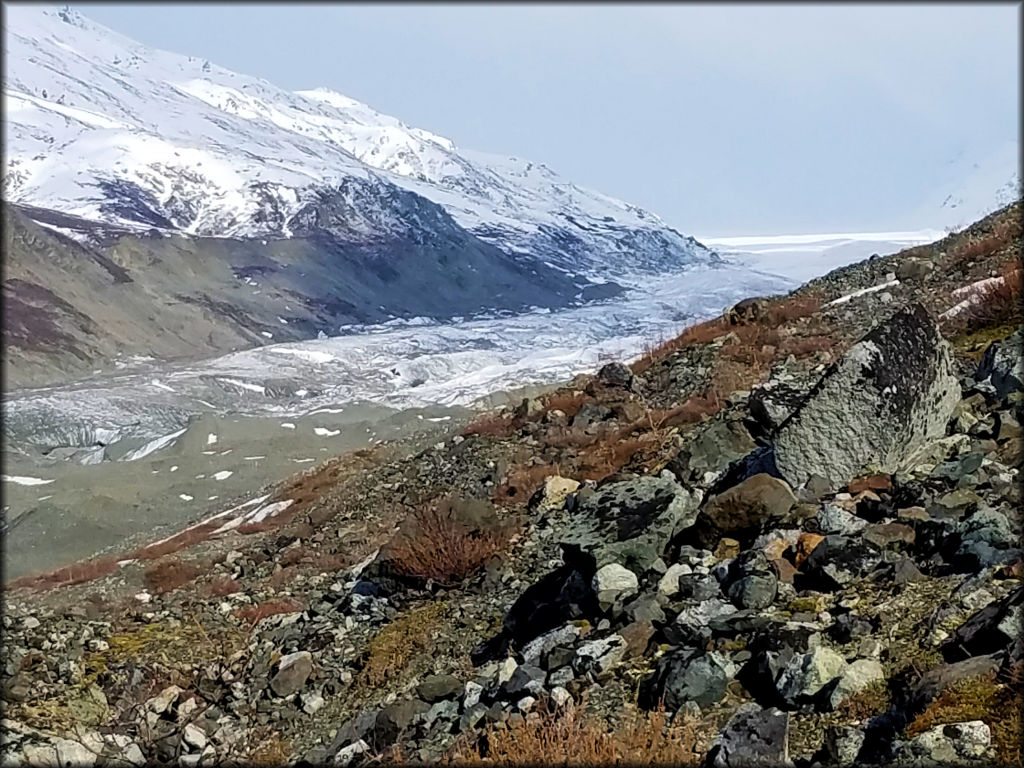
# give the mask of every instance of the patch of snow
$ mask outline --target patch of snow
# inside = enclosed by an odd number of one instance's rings
[[[883,290],[900,284],[898,278],[890,281],[863,289],[847,294],[825,304],[826,307],[840,305],[848,302],[856,298]]]
[[[194,497],[190,495],[182,493],[183,494],[179,494],[179,498],[184,501],[188,502],[193,501]]]
[[[25,486],[33,486],[50,484],[54,482],[54,479],[44,479],[28,476],[9,475],[3,474],[0,478],[4,482],[9,482]]]
[[[318,436],[326,437],[330,437],[338,435],[341,431],[340,429],[332,430],[326,428],[320,427],[314,427],[313,432]]]
[[[232,476],[234,472],[227,470],[223,470],[217,472],[213,474],[212,478],[218,481],[224,480]]]

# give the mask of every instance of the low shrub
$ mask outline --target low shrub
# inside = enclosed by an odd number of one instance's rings
[[[432,581],[445,586],[452,586],[461,582],[480,569],[490,560],[501,553],[514,532],[514,523],[499,522],[492,512],[493,520],[481,525],[461,508],[466,502],[450,497],[418,508],[412,513],[410,530],[399,533],[388,546],[389,561],[396,572],[419,579]]]
[[[445,605],[441,603],[431,603],[401,615],[380,630],[367,644],[364,656],[362,675],[365,682],[372,686],[379,685],[400,673],[406,666],[412,657],[428,648],[445,614]]]
[[[570,707],[561,712],[541,708],[537,717],[530,717],[511,727],[490,727],[476,742],[458,744],[451,759],[452,763],[477,764],[484,763],[503,766],[534,765],[558,766],[648,765],[681,766],[698,765],[707,747],[708,739],[695,719],[681,716],[670,721],[663,708],[649,713],[636,712],[615,728],[586,713],[585,707]]]
[[[202,569],[191,563],[186,563],[175,558],[170,558],[155,563],[146,568],[143,574],[144,583],[149,591],[155,594],[164,594],[175,590],[193,581],[202,573]]]
[[[270,616],[300,611],[304,608],[303,604],[293,598],[282,599],[265,601],[257,604],[243,607],[234,611],[232,615],[244,623],[253,625]]]

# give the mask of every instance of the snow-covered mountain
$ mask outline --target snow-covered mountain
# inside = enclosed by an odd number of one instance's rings
[[[929,227],[947,229],[960,229],[1021,197],[1021,159],[1019,141],[1007,141],[993,149],[981,151],[975,148],[962,148],[943,166],[942,173],[943,181],[911,216],[910,220]]]
[[[3,199],[130,228],[171,230],[192,235],[243,238],[289,238],[315,207],[344,187],[345,235],[372,241],[409,227],[409,221],[381,203],[395,186],[439,204],[459,226],[506,253],[533,257],[558,270],[598,280],[631,274],[668,271],[690,263],[713,261],[715,254],[645,210],[569,183],[541,163],[462,150],[447,139],[406,124],[326,88],[289,93],[264,80],[234,73],[205,60],[151,49],[95,23],[72,10],[41,6],[5,6],[6,70],[4,76],[6,162]]]

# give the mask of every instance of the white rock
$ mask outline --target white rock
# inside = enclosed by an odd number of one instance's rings
[[[466,682],[463,704],[463,709],[467,711],[479,702],[484,689],[482,685],[471,680]]]
[[[61,738],[54,742],[60,766],[91,766],[95,764],[98,754],[77,741]]]
[[[503,684],[509,680],[510,680],[518,665],[515,659],[511,657],[507,657],[499,666],[497,672],[497,681],[499,685]]]
[[[617,563],[609,563],[597,571],[592,580],[592,586],[599,599],[603,602],[612,602],[621,595],[636,592],[639,586],[639,580],[635,573]]]
[[[534,697],[528,695],[519,700],[516,705],[521,712],[529,712],[535,706],[537,699]]]
[[[198,751],[202,751],[207,744],[207,736],[202,730],[190,722],[183,728],[183,738],[184,742]]]
[[[147,708],[152,712],[159,715],[165,712],[176,700],[182,691],[180,687],[172,685],[163,690],[161,693],[147,701]]]
[[[658,592],[667,596],[671,597],[679,592],[679,580],[681,576],[693,573],[690,565],[677,563],[669,567],[658,583]]]
[[[333,764],[337,766],[348,766],[356,757],[369,751],[369,745],[361,739],[343,748],[337,752],[334,758]]]
[[[550,695],[551,700],[557,708],[562,708],[572,702],[572,696],[563,686],[556,686],[551,690]]]
[[[301,694],[300,699],[303,711],[310,715],[314,714],[324,706],[325,702],[324,697],[319,693],[315,691],[307,693]]]

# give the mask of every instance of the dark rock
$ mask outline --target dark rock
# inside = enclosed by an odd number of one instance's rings
[[[372,734],[376,747],[382,747],[395,743],[401,735],[409,731],[430,708],[429,704],[418,699],[411,699],[394,703],[384,708],[377,714]]]
[[[833,488],[841,487],[872,463],[889,474],[901,469],[905,458],[929,441],[943,436],[950,416],[960,397],[960,385],[953,374],[949,350],[932,318],[921,304],[909,305],[872,330],[827,371],[800,408],[781,425],[774,441],[774,460],[779,471],[795,488],[805,483],[815,473],[827,479]]]
[[[511,699],[516,700],[527,695],[536,695],[542,690],[547,675],[544,670],[538,667],[526,664],[517,666],[509,680],[503,684],[502,689],[504,695]]]
[[[759,550],[749,550],[742,553],[732,561],[728,569],[726,593],[733,604],[739,609],[763,609],[769,606],[775,599],[778,587],[778,579],[775,572],[764,553]]]
[[[605,365],[597,372],[597,381],[602,384],[609,387],[617,387],[627,389],[631,388],[634,380],[634,376],[631,370],[624,364],[617,362],[613,362]]]
[[[793,765],[788,755],[789,714],[773,707],[765,709],[755,703],[746,703],[739,707],[716,739],[708,756],[707,764],[715,768],[785,768]]]
[[[947,661],[957,661],[968,657],[1006,651],[1015,659],[1021,658],[1022,617],[1024,613],[1024,587],[1019,587],[1002,598],[988,605],[974,614],[950,636],[940,649]]]
[[[710,706],[720,701],[724,697],[727,685],[731,677],[728,661],[718,653],[696,653],[685,650],[667,654],[659,659],[654,672],[641,685],[639,704],[646,709],[653,709],[660,701],[664,701],[666,709],[672,712],[678,711],[687,701],[692,701],[702,708]]]
[[[832,591],[845,585],[856,579],[868,576],[881,562],[881,555],[876,549],[858,539],[846,536],[831,535],[825,537],[814,549],[804,562],[801,568],[802,573],[794,579],[794,585],[798,589],[814,589],[818,591]]]
[[[746,456],[756,449],[757,445],[746,428],[738,421],[715,419],[698,428],[695,434],[687,440],[685,445],[666,467],[684,481],[701,480],[706,472],[717,473],[728,468],[730,464]]]
[[[983,356],[974,377],[979,382],[989,381],[999,397],[1006,397],[1012,393],[1024,390],[1024,335],[1019,328],[1004,340],[990,344]]]
[[[464,686],[459,679],[451,675],[429,675],[416,687],[417,695],[425,701],[431,703],[456,697],[463,692]]]

